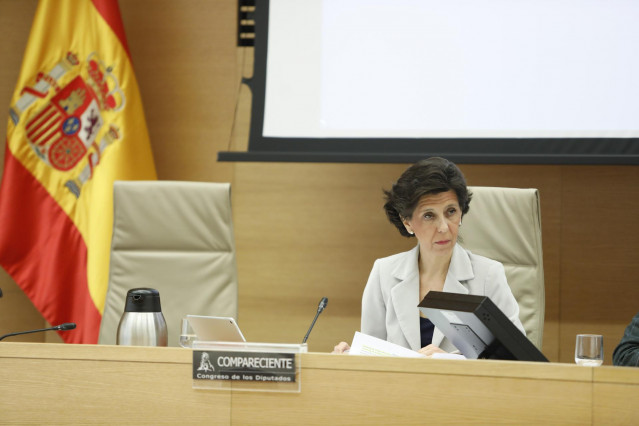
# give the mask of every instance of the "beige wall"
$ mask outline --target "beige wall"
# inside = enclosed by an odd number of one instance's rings
[[[320,298],[327,295],[330,302],[309,339],[310,351],[329,351],[338,340],[350,340],[359,326],[361,293],[374,259],[408,248],[411,243],[399,236],[385,220],[381,207],[381,188],[387,188],[407,165],[401,164],[217,163],[217,151],[245,149],[246,142],[249,92],[239,86],[239,75],[250,75],[251,49],[235,49],[235,1],[119,0],[137,76],[140,83],[159,179],[210,181],[232,181],[240,287],[239,323],[249,341],[300,342],[309,326]],[[612,350],[639,306],[635,290],[639,267],[634,259],[639,230],[635,217],[639,207],[639,166],[528,166],[460,165],[470,184],[538,188],[541,194],[546,290],[546,321],[543,351],[552,361],[573,362],[574,337],[577,332],[604,333],[606,344],[606,364],[610,364]],[[5,36],[0,39],[0,105],[7,107],[14,88],[36,1],[0,0],[0,26]],[[0,284],[6,295],[0,302],[0,333],[43,326],[41,317],[9,277],[2,272]],[[57,336],[30,335],[19,340],[58,340]],[[0,134],[6,134],[6,120],[0,120]]]

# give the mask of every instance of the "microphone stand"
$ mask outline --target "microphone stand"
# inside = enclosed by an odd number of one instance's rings
[[[60,330],[62,331],[67,330],[71,330],[76,328],[76,323],[65,323],[60,325],[48,328],[25,331],[11,333],[0,336],[0,341],[8,337],[19,335],[28,334],[39,332]]]
[[[302,343],[306,343],[311,331],[312,330],[317,319],[320,314],[322,313],[328,302],[328,298],[324,297],[320,300],[317,312],[304,338]]]

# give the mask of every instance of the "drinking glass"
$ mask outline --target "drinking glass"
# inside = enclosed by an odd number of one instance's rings
[[[575,361],[578,365],[589,366],[600,366],[603,362],[603,335],[587,334],[578,334],[576,337],[575,357]]]
[[[196,335],[189,322],[187,317],[182,318],[181,327],[181,332],[179,342],[180,346],[186,348],[192,348],[194,339],[196,341]]]

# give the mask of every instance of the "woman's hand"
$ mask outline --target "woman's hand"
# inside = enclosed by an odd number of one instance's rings
[[[333,351],[332,352],[333,354],[337,354],[348,353],[348,352],[350,349],[350,347],[348,343],[344,342],[340,342],[339,344],[335,346]]]
[[[430,344],[420,349],[418,352],[430,358],[435,353],[445,353],[447,352],[436,346],[432,344]]]

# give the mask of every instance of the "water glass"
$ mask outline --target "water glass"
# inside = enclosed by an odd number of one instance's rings
[[[196,335],[189,322],[187,317],[182,318],[181,326],[181,330],[179,342],[180,346],[186,348],[192,348],[194,340],[196,340]]]
[[[578,365],[589,366],[600,366],[603,362],[603,335],[587,334],[579,334],[576,338],[575,357],[575,361]]]

